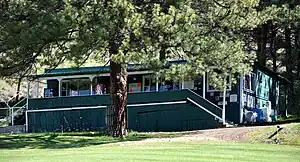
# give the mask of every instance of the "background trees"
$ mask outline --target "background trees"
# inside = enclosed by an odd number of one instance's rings
[[[260,64],[265,65],[274,71],[286,77],[290,82],[289,86],[281,87],[282,95],[285,93],[287,94],[287,105],[283,103],[280,107],[283,111],[286,108],[288,108],[289,113],[296,114],[300,112],[299,101],[299,61],[300,57],[299,56],[299,21],[300,11],[299,2],[289,1],[280,1],[274,2],[262,1],[261,6],[262,8],[273,5],[276,11],[274,17],[266,22],[262,25],[257,27],[252,33],[253,40],[256,42],[258,47],[257,52],[257,57]],[[281,96],[283,101],[284,96]]]
[[[121,137],[126,135],[127,63],[141,63],[150,67],[167,79],[172,78],[178,79],[192,77],[207,71],[212,74],[210,78],[217,85],[222,86],[222,76],[248,72],[255,59],[255,55],[252,44],[248,44],[249,33],[258,26],[268,26],[264,24],[279,17],[278,11],[283,9],[278,9],[268,5],[261,7],[257,0],[202,0],[198,1],[172,0],[82,0],[6,0],[1,2],[0,37],[0,72],[2,76],[8,76],[22,72],[28,72],[36,65],[55,67],[67,60],[80,65],[91,58],[101,63],[109,62],[110,66],[111,80],[111,105],[108,110],[108,131],[111,136]],[[268,59],[264,57],[266,42],[266,28],[262,32],[264,37],[258,39],[260,52],[259,61],[263,63]],[[184,65],[175,65],[166,70],[160,69],[169,59],[184,59],[189,62]],[[217,68],[223,74],[218,76],[213,69]]]

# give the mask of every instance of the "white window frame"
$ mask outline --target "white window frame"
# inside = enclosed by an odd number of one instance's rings
[[[81,79],[79,80],[83,79],[81,80],[87,80],[90,78],[70,78],[70,80],[61,80],[61,83],[66,83],[66,85],[67,89],[65,90],[66,94],[66,96],[60,96],[63,97],[68,97],[73,96],[69,94],[71,93],[70,91],[68,96],[67,94],[69,93],[66,93],[70,90],[68,88],[71,81],[72,83],[72,80],[76,80]],[[78,88],[79,90],[79,86],[77,83],[77,90],[79,94]],[[78,94],[78,95],[75,96],[86,96],[88,95],[83,95]],[[60,91],[62,92],[63,91],[62,88],[62,86]],[[90,92],[90,89],[89,90]]]
[[[143,75],[142,78],[142,91],[140,92],[153,92],[155,91],[151,91],[151,84],[153,79],[151,75]],[[149,91],[145,91],[144,86],[145,88],[145,79],[150,79],[150,82]]]
[[[249,92],[255,92],[255,90],[254,88],[257,86],[254,86],[253,90],[254,89],[253,91],[252,88],[252,79],[256,77],[256,73],[252,72],[248,72],[250,73],[246,74],[250,76],[250,87],[249,85],[250,89],[245,88],[246,86],[245,87],[246,84],[245,79],[246,81],[246,77],[244,74],[243,78],[244,82],[243,80],[243,87],[244,91]]]

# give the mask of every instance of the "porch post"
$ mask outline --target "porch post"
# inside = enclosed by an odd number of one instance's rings
[[[226,102],[225,104],[226,100],[226,76],[224,79],[224,83],[223,98],[223,103],[222,116],[222,120],[224,126],[226,124],[225,119],[226,105],[225,106]]]
[[[243,88],[244,90],[243,84],[244,86],[244,75],[242,74],[240,75],[239,84],[239,98],[240,114],[240,123],[243,123],[244,105],[243,96],[244,95]]]
[[[90,95],[93,95],[93,80],[95,76],[89,76],[90,82]]]
[[[287,92],[287,88],[285,84],[284,86],[284,113],[285,117],[288,117],[287,102],[287,94],[288,96]]]
[[[11,125],[14,126],[14,107],[10,107],[11,111]]]
[[[25,132],[28,132],[28,111],[26,109],[25,114]]]
[[[28,109],[28,105],[30,94],[30,82],[27,78],[27,111]]]
[[[40,82],[39,78],[37,81],[37,90],[36,88],[37,92],[36,93],[36,97],[39,98],[39,80]]]
[[[160,90],[159,89],[158,77],[156,77],[156,91]]]
[[[206,83],[206,72],[204,72],[203,75],[203,95],[202,95],[204,99],[206,96],[206,85],[205,87]]]
[[[58,92],[60,98],[61,97],[61,93],[62,85],[61,80],[62,82],[62,78],[59,78],[57,79],[59,83],[59,87],[58,90],[59,88]]]

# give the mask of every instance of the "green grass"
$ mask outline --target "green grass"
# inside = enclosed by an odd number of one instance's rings
[[[80,133],[52,133],[30,134],[22,134],[12,135],[4,134],[0,135],[0,162],[39,162],[60,161],[64,162],[85,161],[157,161],[228,161],[232,162],[237,161],[284,161],[295,162],[300,160],[300,146],[280,145],[257,143],[241,143],[214,141],[192,141],[160,142],[133,142],[149,138],[179,137],[185,133],[144,133],[130,132],[128,137],[124,139],[114,138],[104,136],[102,132],[94,132],[96,133],[86,132]],[[122,141],[130,141],[125,143]]]
[[[0,149],[18,149],[22,148],[35,149],[57,149],[83,147],[94,145],[99,145],[113,143],[128,141],[136,141],[143,140],[149,138],[156,138],[177,137],[181,136],[185,133],[176,132],[172,133],[145,133],[129,132],[128,137],[124,138],[114,138],[105,136],[105,132],[70,132],[68,133],[47,133],[25,134],[16,134],[12,135],[8,134],[0,134]]]
[[[300,146],[300,123],[292,123],[285,125],[285,126],[282,131],[281,131],[271,139],[268,138],[277,130],[276,126],[263,128],[249,134],[250,139],[253,141],[267,143],[274,143],[275,138],[279,143],[279,144],[290,145],[296,145]]]
[[[286,118],[287,117],[279,117],[277,122],[280,123],[284,123],[299,122],[300,121],[300,117],[296,115],[290,115]]]
[[[299,161],[300,157],[299,153],[300,151],[300,147],[295,146],[262,144],[254,143],[234,143],[210,141],[203,141],[193,142],[166,142],[144,143],[131,143],[111,145],[103,145],[83,147],[79,148],[57,149],[26,149],[28,148],[10,150],[6,149],[0,150],[0,162],[7,162],[9,161],[14,162],[47,162],[51,161],[56,162],[63,161],[61,162],[90,161],[149,161],[203,161],[228,161],[232,162],[239,161],[271,161],[269,162],[284,161],[293,162]]]

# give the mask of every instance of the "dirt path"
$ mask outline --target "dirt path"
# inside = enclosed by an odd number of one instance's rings
[[[269,126],[255,126],[251,127],[247,127],[227,128],[214,129],[202,130],[183,132],[179,132],[185,134],[185,135],[179,137],[169,138],[151,138],[140,141],[130,142],[129,141],[125,142],[118,143],[118,145],[137,144],[142,144],[156,142],[174,142],[178,141],[182,142],[207,140],[224,141],[230,141],[245,142],[250,141],[248,138],[248,133],[266,127],[271,127]]]
[[[230,141],[249,141],[248,137],[247,135],[251,132],[259,129],[261,128],[268,127],[270,126],[255,126],[251,127],[246,127],[228,128],[214,129],[204,130],[194,131],[190,133],[192,134],[186,135],[186,137],[197,138],[204,138],[221,140]]]

